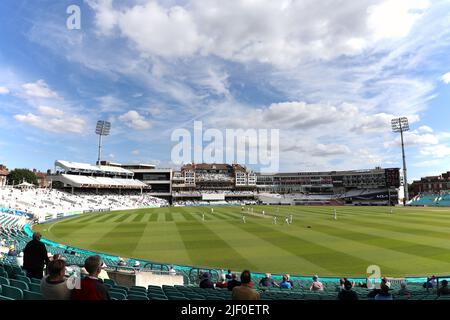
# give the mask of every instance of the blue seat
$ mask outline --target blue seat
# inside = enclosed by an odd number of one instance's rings
[[[39,293],[41,293],[41,289],[40,284],[32,283],[28,285],[29,287],[29,291]]]
[[[127,299],[126,298],[126,295],[120,292],[111,292],[110,290],[109,294],[112,299],[123,300]]]

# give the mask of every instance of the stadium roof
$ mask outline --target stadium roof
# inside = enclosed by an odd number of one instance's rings
[[[97,166],[84,163],[72,162],[70,161],[60,160],[55,161],[55,166],[61,167],[66,171],[78,171],[94,173],[122,174],[129,175],[133,175],[133,172],[120,167],[110,166],[102,166],[104,165]]]

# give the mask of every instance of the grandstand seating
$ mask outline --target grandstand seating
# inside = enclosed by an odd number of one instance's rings
[[[168,206],[168,201],[145,194],[141,194],[138,192],[123,192],[127,194],[117,194],[109,193],[97,194],[90,192],[80,192],[73,194],[52,189],[37,189],[23,190],[12,188],[0,188],[0,207],[23,211],[34,215],[42,220],[45,216],[52,215],[56,218],[56,214],[76,212],[106,210],[121,210],[139,208]]]
[[[408,204],[414,206],[424,206],[445,207],[450,207],[450,192],[446,191],[448,192],[442,192],[438,194],[420,194],[414,197],[410,200]]]

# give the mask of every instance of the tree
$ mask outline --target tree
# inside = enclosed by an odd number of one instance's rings
[[[10,172],[8,176],[8,183],[11,184],[17,185],[23,182],[24,181],[33,184],[37,186],[38,184],[37,178],[34,172],[31,171],[27,169],[15,169],[11,171]]]

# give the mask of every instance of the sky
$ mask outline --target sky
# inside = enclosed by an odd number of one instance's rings
[[[450,171],[450,0],[280,0],[204,1],[97,0],[45,1],[2,0],[0,6],[0,161],[11,169],[18,167],[50,169],[56,159],[94,163],[97,158],[97,137],[94,132],[97,120],[106,120],[112,123],[111,134],[104,139],[103,160],[123,163],[153,163],[161,167],[176,167],[171,152],[177,143],[171,138],[175,129],[193,130],[194,121],[201,121],[204,129],[217,129],[222,132],[228,129],[279,129],[279,168],[280,172],[362,169],[380,167],[401,167],[400,135],[391,132],[391,118],[407,116],[411,130],[405,134],[406,153],[409,180]],[[68,20],[76,16],[67,8],[75,4],[80,10],[79,28],[68,28]],[[258,165],[247,163],[251,168],[258,169]]]

